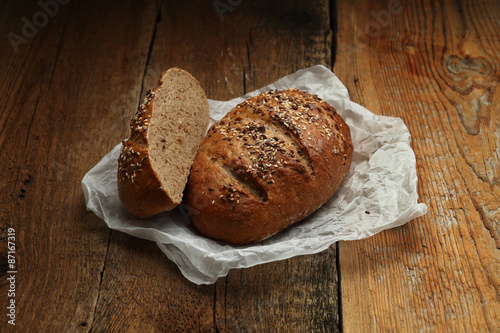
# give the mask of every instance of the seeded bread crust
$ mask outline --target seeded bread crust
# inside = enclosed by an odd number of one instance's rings
[[[174,209],[180,202],[175,202],[170,198],[162,187],[158,177],[153,169],[151,165],[147,146],[129,139],[123,142],[123,144],[119,159],[118,186],[119,197],[126,210],[131,214],[137,217],[144,218],[152,216],[162,212]]]
[[[122,147],[118,161],[118,191],[120,199],[125,209],[134,216],[144,218],[152,216],[162,212],[171,210],[181,203],[182,193],[174,194],[163,188],[158,174],[152,166],[150,140],[148,133],[154,109],[158,107],[157,95],[162,87],[166,78],[170,76],[180,75],[193,86],[200,99],[204,100],[204,114],[200,114],[198,120],[205,130],[208,126],[209,118],[209,111],[208,102],[204,93],[197,80],[184,70],[177,68],[171,68],[161,74],[159,87],[149,90],[143,102],[139,107],[130,123],[130,137],[122,142]],[[199,133],[199,138],[195,138],[196,147],[190,147],[196,150],[203,137],[203,133]],[[160,117],[162,112],[168,112],[169,110],[155,111],[155,117]],[[183,176],[187,183],[188,172]],[[164,131],[166,135],[173,135],[168,131]],[[184,90],[188,87],[179,87]],[[169,163],[178,163],[173,160]],[[194,153],[192,157],[190,164],[194,158]],[[167,142],[163,138],[161,142]]]
[[[331,105],[314,95],[294,89],[273,91],[255,96],[238,105],[221,120],[213,125],[201,145],[192,167],[186,193],[186,202],[191,211],[191,217],[196,228],[203,234],[209,237],[237,244],[253,243],[267,238],[310,215],[332,197],[343,181],[350,167],[353,150],[349,127]]]

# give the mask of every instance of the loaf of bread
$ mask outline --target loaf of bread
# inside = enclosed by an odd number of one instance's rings
[[[174,208],[181,203],[183,193],[195,155],[209,124],[209,108],[207,99],[197,80],[185,71],[177,68],[172,68],[161,74],[159,87],[149,90],[145,99],[138,109],[130,124],[131,130],[130,137],[123,143],[118,162],[118,190],[120,199],[125,209],[136,217],[149,217]]]
[[[331,105],[314,95],[294,89],[272,91],[255,96],[238,105],[222,119],[211,127],[200,146],[193,164],[186,191],[186,203],[190,210],[194,226],[203,234],[211,238],[237,244],[253,243],[267,238],[310,215],[331,198],[342,183],[350,167],[353,150],[349,127]]]

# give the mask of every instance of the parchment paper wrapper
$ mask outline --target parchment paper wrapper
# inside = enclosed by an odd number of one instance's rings
[[[315,94],[335,107],[350,127],[354,148],[352,165],[344,183],[332,199],[311,216],[274,236],[255,245],[235,246],[205,238],[197,233],[191,223],[183,205],[170,212],[163,213],[148,219],[137,219],[128,214],[121,205],[117,191],[117,162],[121,146],[121,142],[84,176],[82,182],[87,208],[104,220],[111,229],[118,230],[140,238],[154,241],[170,260],[175,262],[184,276],[195,284],[213,284],[219,277],[227,275],[230,269],[243,268],[296,256],[317,253],[326,249],[335,242],[342,240],[359,240],[373,235],[384,230],[402,225],[415,218],[427,213],[426,205],[418,202],[416,164],[415,154],[410,146],[411,137],[402,119],[376,115],[349,100],[348,91],[334,74],[324,66],[314,66],[287,76],[270,85],[241,97],[226,102],[210,100],[211,124],[220,119],[235,106],[251,96],[273,89],[295,88]]]

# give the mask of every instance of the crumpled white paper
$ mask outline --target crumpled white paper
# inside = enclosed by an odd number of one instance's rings
[[[137,219],[128,214],[121,205],[117,191],[117,163],[121,142],[84,176],[82,182],[87,208],[104,220],[111,229],[118,230],[140,238],[154,241],[170,260],[176,263],[183,275],[189,280],[197,284],[213,284],[219,277],[227,275],[230,269],[243,268],[296,256],[317,253],[324,250],[337,241],[362,239],[387,229],[402,225],[417,217],[427,214],[427,205],[418,202],[416,164],[415,154],[410,146],[411,137],[402,119],[376,115],[349,100],[348,91],[334,74],[324,66],[314,66],[287,76],[259,90],[226,102],[210,100],[211,123],[220,119],[237,104],[254,95],[273,89],[294,88],[316,94],[334,106],[350,127],[354,149],[352,165],[344,183],[332,199],[311,216],[274,236],[255,245],[235,246],[208,239],[198,234],[190,222],[184,206],[148,219]]]

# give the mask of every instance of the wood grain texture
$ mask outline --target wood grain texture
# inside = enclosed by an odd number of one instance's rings
[[[11,32],[22,34],[24,16],[28,20],[42,10],[38,2],[0,2],[0,117],[0,307],[6,308],[6,231],[10,226],[16,229],[17,284],[16,300],[19,311],[15,331],[79,332],[194,331],[212,332],[255,331],[309,332],[414,331],[497,331],[500,320],[500,154],[499,35],[500,9],[497,2],[410,1],[405,3],[364,0],[338,3],[338,45],[333,41],[336,28],[331,15],[334,9],[328,1],[251,2],[105,1],[68,2],[46,19],[16,51],[6,37]],[[128,133],[128,123],[148,88],[155,86],[161,71],[173,66],[184,68],[198,78],[209,98],[226,100],[249,92],[297,70],[317,63],[331,67],[336,57],[335,72],[348,87],[352,99],[378,114],[401,117],[410,130],[417,159],[420,197],[429,206],[429,214],[402,227],[389,230],[366,240],[340,243],[340,263],[336,246],[316,255],[305,256],[235,271],[210,286],[198,286],[187,281],[154,243],[109,230],[93,213],[86,211],[80,183],[83,175]],[[0,321],[0,331],[7,331],[6,320]]]
[[[7,67],[5,80],[1,80],[1,104],[2,198],[2,235],[7,227],[15,227],[18,269],[15,298],[18,311],[15,332],[65,332],[88,331],[91,326],[99,291],[99,285],[107,251],[110,233],[101,220],[85,209],[81,183],[82,176],[121,138],[119,130],[127,125],[125,121],[118,125],[122,110],[111,105],[134,90],[133,102],[137,102],[139,93],[134,87],[141,83],[149,42],[143,35],[151,35],[156,12],[148,6],[135,5],[131,2],[72,2],[62,6],[26,45],[21,46],[18,54],[11,55],[10,45],[2,45],[2,68]],[[23,16],[29,17],[42,10],[35,1],[29,6],[16,2],[8,2],[2,11],[2,24],[4,16],[20,22]],[[2,25],[2,37],[11,29],[23,29],[14,23]],[[1,281],[2,307],[7,293],[4,275]],[[119,26],[115,22],[136,22]],[[3,319],[2,327],[8,326]]]
[[[345,332],[405,331],[496,332],[500,321],[500,130],[499,51],[500,5],[494,1],[467,2],[437,1],[409,2],[355,1],[351,3],[338,3],[339,27],[336,73],[349,89],[352,99],[378,114],[401,117],[412,135],[419,177],[420,200],[428,205],[428,214],[402,227],[384,232],[366,240],[341,243],[340,248],[342,311],[343,325]]]

